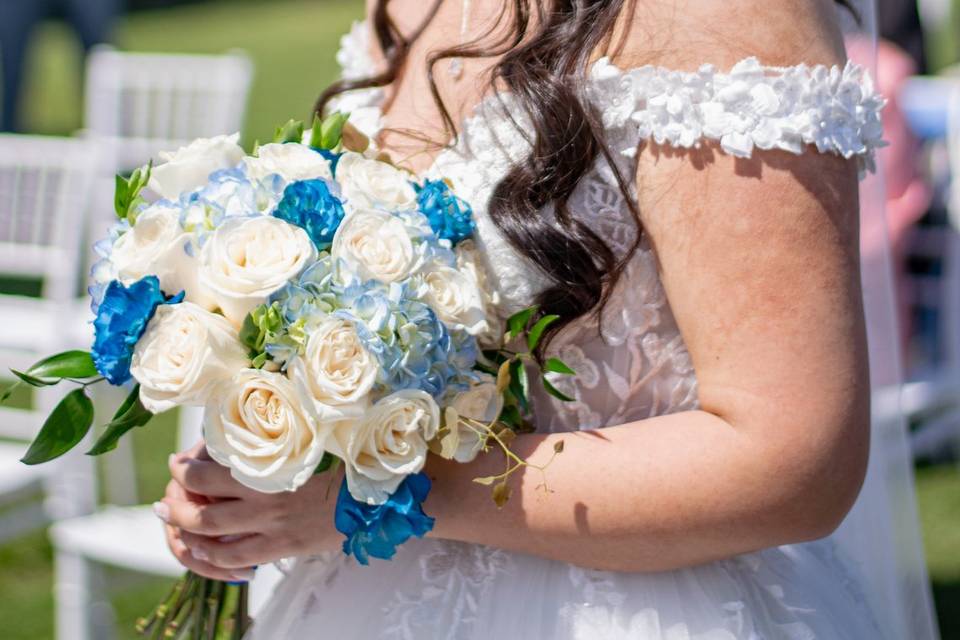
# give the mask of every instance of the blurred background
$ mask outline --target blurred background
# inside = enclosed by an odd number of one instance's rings
[[[81,283],[90,261],[86,246],[102,235],[112,215],[113,174],[128,172],[161,150],[175,148],[193,138],[240,130],[244,146],[271,139],[274,127],[292,117],[307,119],[316,94],[336,77],[338,39],[364,11],[359,0],[0,0],[0,357],[0,363],[22,367],[45,353],[90,345]],[[943,639],[960,639],[960,95],[960,0],[880,0],[881,45],[876,81],[891,101],[884,116],[889,145],[881,156],[898,288],[904,375],[903,403],[910,419],[917,474],[917,490],[928,564]],[[17,391],[10,409],[0,409],[0,637],[9,640],[48,638],[133,638],[132,624],[163,596],[178,568],[164,554],[155,519],[144,506],[160,496],[167,477],[166,457],[195,422],[194,416],[165,415],[134,435],[105,464],[77,455],[44,469],[27,469],[16,461],[50,406],[49,393]],[[115,407],[118,398],[103,396],[97,402]]]

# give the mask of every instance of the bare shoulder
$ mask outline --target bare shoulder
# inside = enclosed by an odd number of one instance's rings
[[[729,68],[746,57],[755,56],[764,64],[772,66],[788,66],[803,62],[809,64],[842,64],[845,54],[838,12],[846,10],[832,0],[655,0],[651,2],[628,0],[615,33],[605,52],[622,68],[652,64],[683,70],[691,70],[709,62],[721,69]]]

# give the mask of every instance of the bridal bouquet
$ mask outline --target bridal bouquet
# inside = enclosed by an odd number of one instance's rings
[[[344,115],[336,113],[307,129],[293,121],[278,129],[274,141],[245,154],[234,135],[196,141],[117,181],[115,204],[118,222],[95,248],[102,259],[92,268],[95,340],[91,350],[56,354],[17,374],[21,384],[44,386],[65,382],[74,386],[50,415],[22,462],[40,464],[67,452],[84,438],[95,420],[88,387],[102,381],[131,388],[128,396],[99,434],[89,454],[111,451],[126,432],[147,424],[154,415],[182,405],[205,406],[203,430],[208,453],[244,485],[262,492],[294,491],[315,475],[342,467],[344,479],[337,499],[335,526],[345,537],[342,550],[366,565],[369,557],[389,559],[404,540],[428,533],[434,521],[421,509],[431,483],[421,471],[430,453],[464,463],[494,446],[508,457],[504,474],[475,480],[490,487],[498,506],[510,498],[509,475],[529,464],[510,451],[512,437],[529,426],[530,371],[539,371],[545,391],[566,400],[546,377],[574,373],[559,359],[538,360],[533,354],[545,330],[558,318],[529,308],[501,321],[474,245],[472,210],[443,180],[420,179],[375,156]],[[189,574],[139,627],[155,637],[239,637],[247,626],[244,585],[228,585]]]

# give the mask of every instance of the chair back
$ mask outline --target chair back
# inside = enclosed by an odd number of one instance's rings
[[[231,52],[221,55],[156,54],[120,52],[108,46],[97,46],[88,57],[85,96],[85,127],[89,134],[112,141],[117,171],[127,171],[144,164],[159,151],[176,149],[196,138],[236,132],[242,128],[247,99],[253,76],[253,64],[243,52]]]
[[[81,237],[95,169],[98,163],[98,146],[92,141],[66,138],[14,135],[0,135],[0,275],[42,280],[42,297],[48,301],[67,302],[74,296],[79,284],[79,262]]]

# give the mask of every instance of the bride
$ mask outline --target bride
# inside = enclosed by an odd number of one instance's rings
[[[244,489],[198,447],[171,458],[172,479],[161,509],[172,551],[192,571],[223,580],[250,579],[255,565],[298,557],[251,632],[254,638],[780,639],[902,638],[912,623],[892,627],[889,610],[834,533],[856,500],[867,470],[871,417],[871,387],[860,268],[858,175],[871,168],[882,104],[864,71],[847,63],[839,15],[856,10],[824,0],[650,0],[371,1],[368,20],[343,40],[344,80],[324,92],[317,109],[342,109],[395,163],[451,182],[478,215],[478,245],[503,316],[536,302],[564,323],[546,348],[574,367],[578,376],[563,389],[575,402],[536,398],[537,433],[517,437],[515,450],[541,464],[562,440],[566,449],[547,470],[548,493],[535,473],[514,482],[513,497],[500,512],[471,478],[498,473],[504,461],[491,453],[466,466],[435,459],[425,469],[435,481],[425,509],[437,522],[429,537],[404,544],[393,560],[364,567],[340,554],[328,478],[317,477],[296,493],[263,495]]]

